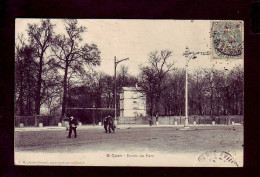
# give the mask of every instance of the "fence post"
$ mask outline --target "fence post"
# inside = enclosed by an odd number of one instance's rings
[[[24,125],[24,126],[28,126],[29,125],[28,121],[29,123],[28,119],[29,121],[29,117],[27,116],[23,116],[24,122],[23,121]]]
[[[18,121],[18,126],[20,126],[20,116],[17,117]]]
[[[23,128],[24,126],[23,122],[22,124],[21,122],[19,125],[20,128]]]
[[[34,115],[35,121],[35,127],[37,127],[38,126],[37,115]]]

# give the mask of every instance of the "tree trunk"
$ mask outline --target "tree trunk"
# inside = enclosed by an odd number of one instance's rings
[[[23,73],[22,75],[23,71],[20,71],[20,79],[21,85],[20,86],[19,101],[19,112],[20,116],[23,116],[24,114],[23,97],[24,93],[24,89],[23,86],[24,88],[23,81]]]
[[[63,85],[63,92],[62,107],[62,117],[64,117],[65,113],[66,115],[67,101],[67,80],[68,68],[68,64],[66,63],[64,76]]]
[[[110,101],[111,103],[110,99],[111,100],[110,96],[111,98],[110,93],[109,91],[108,95],[107,104],[107,108],[109,108],[111,107],[110,104],[111,106]]]
[[[155,101],[155,114],[159,113],[159,103],[160,97],[158,96]]]
[[[201,116],[202,115],[202,111],[201,100],[199,103],[199,115]]]
[[[150,97],[151,101],[151,106],[150,111],[151,121],[153,117],[153,112],[154,102],[153,97]]]
[[[23,95],[22,90],[20,94],[22,95],[20,95],[19,104],[19,112],[20,116],[24,116],[24,112],[23,99]]]
[[[32,115],[31,102],[31,76],[32,72],[31,74],[31,68],[29,63],[29,70],[27,78],[28,76],[28,94],[27,107],[27,111],[28,115],[32,116],[30,115]]]
[[[42,72],[43,58],[43,54],[41,54],[39,64],[39,71],[38,75],[37,88],[36,94],[35,107],[35,111],[36,115],[39,115],[40,113],[41,92],[42,76]]]
[[[213,95],[212,97],[213,93],[212,92],[210,99],[210,117],[212,117],[213,113]]]

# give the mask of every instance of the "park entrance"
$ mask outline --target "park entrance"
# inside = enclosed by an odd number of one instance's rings
[[[105,117],[109,115],[112,117],[114,117],[114,108],[67,108],[67,116],[73,116],[77,118],[82,124],[91,124],[95,125],[99,124],[99,122],[103,123],[104,116]]]

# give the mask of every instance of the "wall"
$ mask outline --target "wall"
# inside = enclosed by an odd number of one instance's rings
[[[32,126],[39,126],[39,123],[43,123],[43,126],[58,126],[58,124],[60,121],[60,116],[15,116],[15,126],[18,127],[19,127],[20,123],[23,123],[25,127]]]
[[[242,115],[233,115],[231,116],[219,116],[214,118],[215,123],[218,124],[230,124],[233,120],[235,123],[239,123],[243,124],[244,122],[244,116]],[[159,125],[174,125],[176,120],[178,125],[183,124],[184,124],[185,118],[185,116],[159,116],[158,119]],[[150,118],[151,117],[120,117],[119,120],[118,124],[149,124]],[[189,116],[189,124],[193,124],[194,121],[196,121],[196,124],[212,124],[213,119],[209,116]],[[154,116],[152,120],[155,125],[155,123],[156,121]]]
[[[60,116],[15,116],[15,126],[18,127],[20,123],[23,123],[25,127],[26,126],[39,126],[39,123],[43,123],[43,126],[58,126],[58,124],[60,120]],[[119,117],[118,125],[119,124],[130,124],[143,125],[147,124],[148,125],[150,121],[150,117]],[[159,116],[158,119],[159,125],[174,125],[175,120],[179,126],[184,124],[185,117],[183,116]],[[215,117],[215,120],[216,124],[230,124],[233,120],[235,123],[239,123],[243,124],[244,122],[244,116],[242,115],[233,115],[231,116],[223,116]],[[211,116],[189,116],[189,124],[193,124],[194,121],[196,121],[196,124],[212,124],[213,119],[209,117]],[[152,120],[155,125],[156,120],[154,116]]]
[[[136,90],[134,89],[136,88],[129,88],[125,87],[123,93],[120,94],[120,116],[123,117],[129,117],[142,116],[146,116],[146,98],[144,94]]]
[[[119,117],[118,125],[119,123],[119,125],[122,124],[120,125],[125,124],[135,124],[140,125],[149,124],[149,118],[147,117]]]

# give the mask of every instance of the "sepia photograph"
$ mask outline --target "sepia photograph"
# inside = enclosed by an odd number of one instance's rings
[[[15,31],[14,106],[14,159],[15,165],[24,166],[112,166],[165,167],[244,167],[244,20],[210,20],[132,19],[65,19],[15,18]]]

